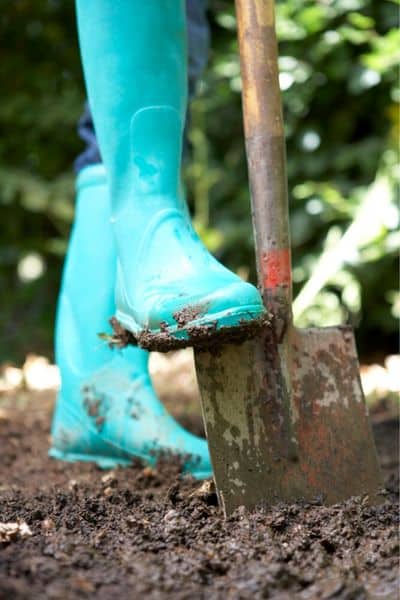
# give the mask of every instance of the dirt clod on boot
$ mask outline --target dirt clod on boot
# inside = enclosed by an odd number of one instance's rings
[[[197,349],[210,350],[225,344],[239,344],[256,336],[270,322],[268,316],[263,316],[250,321],[244,319],[236,327],[224,327],[217,329],[216,325],[192,326],[187,326],[189,317],[188,308],[173,314],[180,328],[185,327],[188,334],[188,338],[177,338],[169,332],[166,324],[161,325],[159,333],[154,333],[147,329],[142,331],[135,337],[132,333],[125,330],[114,316],[110,321],[114,331],[114,336],[107,336],[107,342],[111,345],[121,348],[130,344],[137,345],[146,350],[161,352],[166,352],[194,345]]]

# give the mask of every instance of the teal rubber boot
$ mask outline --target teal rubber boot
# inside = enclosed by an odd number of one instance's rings
[[[263,316],[265,311],[259,291],[220,264],[206,249],[195,232],[185,210],[180,177],[183,132],[187,99],[185,7],[181,0],[121,0],[113,3],[108,0],[77,0],[78,24],[82,57],[90,105],[101,152],[110,180],[113,225],[117,243],[118,261],[116,296],[116,317],[123,327],[131,332],[142,347],[164,350],[181,345],[200,345],[207,337],[243,328]]]
[[[130,464],[134,456],[154,465],[160,453],[178,455],[184,463],[184,470],[199,478],[209,477],[212,473],[206,441],[187,432],[170,416],[155,394],[148,374],[148,353],[134,346],[114,351],[97,335],[105,330],[109,317],[115,312],[114,287],[116,268],[116,250],[110,220],[109,192],[103,165],[94,165],[86,168],[78,175],[76,216],[65,265],[56,326],[56,359],[60,369],[62,385],[57,402],[53,420],[51,456],[68,461],[92,461],[105,468]]]

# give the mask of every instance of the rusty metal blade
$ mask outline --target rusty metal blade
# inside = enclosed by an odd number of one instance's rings
[[[241,505],[251,508],[258,504],[320,498],[327,503],[334,503],[354,495],[369,494],[375,497],[382,485],[366,406],[360,382],[358,364],[353,333],[347,326],[322,329],[290,330],[281,345],[273,339],[270,328],[256,338],[239,345],[222,346],[217,353],[195,351],[196,368],[201,392],[203,413],[218,494],[224,513],[228,514]]]

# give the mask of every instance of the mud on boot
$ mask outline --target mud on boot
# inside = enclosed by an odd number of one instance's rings
[[[130,464],[135,457],[154,465],[159,454],[175,455],[183,464],[183,470],[200,478],[211,476],[211,469],[206,441],[187,432],[170,416],[156,395],[148,373],[148,353],[138,348],[131,347],[121,350],[112,349],[97,335],[107,327],[108,318],[115,312],[114,290],[116,266],[116,250],[110,222],[109,194],[105,171],[101,164],[84,168],[78,176],[76,216],[65,265],[57,315],[56,338],[56,359],[60,369],[62,385],[57,401],[52,427],[52,441],[51,456],[68,461],[93,461],[105,468]]]

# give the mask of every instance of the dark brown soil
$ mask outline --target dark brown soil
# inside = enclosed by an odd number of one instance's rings
[[[0,599],[56,599],[92,598],[121,600],[141,598],[204,599],[337,599],[352,600],[397,598],[397,576],[399,545],[397,529],[398,509],[396,499],[398,459],[396,419],[380,417],[374,431],[389,492],[385,505],[373,508],[358,498],[329,508],[314,504],[284,505],[263,510],[250,515],[240,509],[225,522],[216,504],[215,494],[209,491],[195,493],[200,484],[190,479],[179,480],[175,466],[165,464],[155,471],[140,465],[107,473],[89,464],[65,464],[49,459],[47,453],[51,401],[42,395],[30,395],[0,413],[0,522],[27,522],[33,536],[14,536],[10,542],[0,544]]]
[[[130,344],[137,345],[146,350],[161,352],[166,352],[191,346],[201,350],[210,350],[215,351],[215,348],[223,344],[239,344],[255,336],[270,323],[268,315],[249,321],[243,319],[237,327],[221,327],[217,329],[214,325],[197,326],[188,324],[188,319],[198,315],[198,310],[186,308],[174,314],[174,318],[178,324],[179,329],[185,327],[188,337],[177,338],[168,331],[168,324],[163,325],[159,333],[154,333],[146,328],[136,336],[124,329],[115,317],[110,318],[110,322],[114,331],[114,335],[108,336],[101,336],[112,346],[122,348]]]

